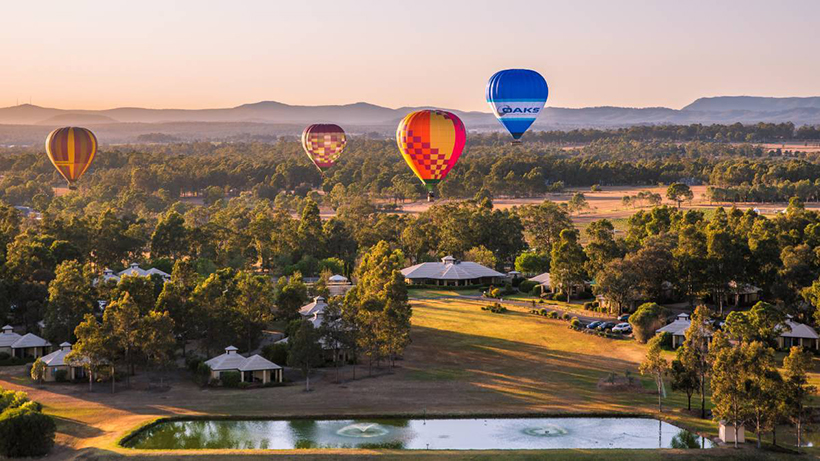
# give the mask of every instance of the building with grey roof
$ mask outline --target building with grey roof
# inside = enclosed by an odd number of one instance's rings
[[[451,256],[443,257],[441,262],[425,262],[406,268],[401,271],[407,282],[412,285],[461,286],[500,284],[505,281],[505,275],[501,273],[474,262],[460,261]]]
[[[211,378],[215,380],[219,380],[222,372],[238,372],[240,375],[240,382],[257,382],[265,384],[272,382],[282,382],[283,376],[283,369],[278,365],[258,355],[254,355],[247,358],[237,353],[238,349],[232,345],[225,348],[225,353],[209,360],[204,363],[211,368]]]

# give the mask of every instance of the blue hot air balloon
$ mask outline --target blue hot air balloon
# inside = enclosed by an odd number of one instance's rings
[[[525,69],[507,69],[495,73],[490,79],[486,88],[486,98],[498,120],[503,124],[517,142],[532,124],[543,108],[548,97],[548,87],[544,78],[536,71]]]

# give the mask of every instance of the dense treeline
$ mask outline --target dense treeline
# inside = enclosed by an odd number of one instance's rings
[[[294,197],[304,197],[312,190],[324,191],[325,197],[357,195],[400,201],[422,197],[425,190],[404,163],[392,141],[354,138],[339,163],[324,178],[309,162],[297,141],[281,140],[273,144],[253,143],[197,143],[120,147],[101,152],[80,184],[80,192],[54,200],[52,187],[63,183],[43,153],[11,151],[0,152],[0,168],[5,172],[0,183],[0,197],[10,204],[32,206],[40,211],[82,210],[87,207],[99,208],[101,203],[133,211],[142,217],[150,217],[164,211],[181,197],[200,197],[209,204],[224,196],[237,196],[244,192],[286,204]],[[570,186],[658,184],[686,180],[730,188],[803,181],[816,182],[820,177],[820,167],[814,154],[772,151],[753,145],[694,141],[682,143],[660,140],[632,140],[624,136],[594,140],[582,147],[563,149],[546,142],[532,142],[513,147],[492,134],[471,136],[467,150],[449,176],[439,187],[441,196],[448,198],[471,198],[480,193],[493,196],[534,196]]]

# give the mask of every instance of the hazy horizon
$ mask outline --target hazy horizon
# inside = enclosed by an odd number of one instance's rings
[[[811,19],[820,15],[820,2],[788,1],[784,7],[762,2],[618,2],[507,2],[504,8],[488,1],[452,2],[417,1],[409,7],[383,2],[287,4],[252,1],[237,3],[179,1],[170,6],[156,0],[136,4],[90,1],[4,5],[4,17],[15,19],[0,30],[0,60],[5,66],[0,78],[0,108],[31,101],[34,105],[72,110],[130,107],[189,109],[232,107],[262,101],[275,101],[293,105],[340,105],[364,102],[387,107],[432,106],[487,112],[483,91],[488,77],[501,68],[524,67],[540,71],[550,84],[550,107],[584,107],[599,106],[680,108],[703,96],[817,97],[820,62],[813,58],[820,36]]]

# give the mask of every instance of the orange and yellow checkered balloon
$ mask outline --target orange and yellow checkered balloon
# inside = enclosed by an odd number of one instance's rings
[[[399,124],[396,135],[398,146],[404,159],[420,180],[429,188],[444,178],[456,163],[462,152],[466,141],[466,130],[461,120],[455,115],[449,112],[440,110],[421,110],[407,115]]]

